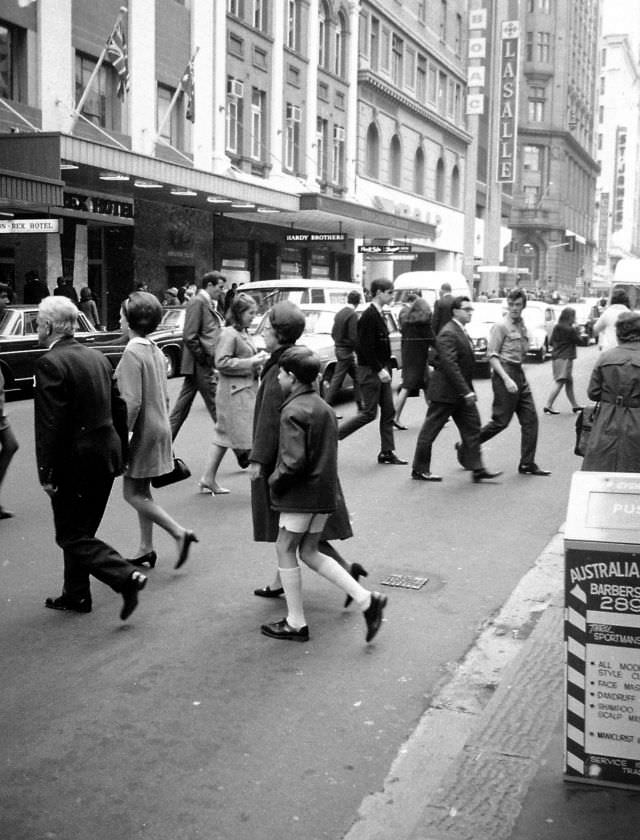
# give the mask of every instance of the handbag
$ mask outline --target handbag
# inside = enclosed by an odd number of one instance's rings
[[[581,410],[577,415],[575,424],[576,438],[574,450],[574,454],[584,458],[587,447],[591,431],[599,409],[599,402],[594,405],[588,406]]]
[[[186,479],[191,476],[191,471],[182,459],[175,456],[173,458],[173,469],[169,473],[151,478],[151,485],[155,488],[160,488]]]

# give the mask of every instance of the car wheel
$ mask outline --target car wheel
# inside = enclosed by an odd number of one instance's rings
[[[333,365],[329,365],[324,371],[321,378],[320,383],[320,395],[325,399],[328,392],[332,377],[333,377],[334,367]]]
[[[178,366],[176,354],[170,350],[162,350],[165,357],[167,378],[172,378],[176,376],[178,371],[177,370]]]

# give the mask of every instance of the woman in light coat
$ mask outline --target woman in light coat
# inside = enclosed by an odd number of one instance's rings
[[[232,448],[241,463],[243,455],[247,457],[252,445],[252,424],[260,369],[268,356],[266,352],[258,350],[247,330],[256,314],[257,307],[253,298],[245,294],[237,294],[229,310],[230,325],[221,330],[215,353],[215,364],[218,376],[216,399],[217,418],[212,446],[207,466],[199,484],[200,492],[215,494],[225,494],[230,491],[218,484],[217,472],[227,449]]]
[[[129,437],[129,449],[123,489],[124,499],[137,511],[140,530],[140,541],[138,555],[129,561],[135,565],[154,568],[157,558],[153,543],[153,525],[157,524],[175,539],[177,553],[175,568],[182,566],[187,559],[191,542],[198,542],[195,534],[178,523],[155,502],[151,494],[151,478],[167,474],[174,469],[168,411],[169,402],[165,361],[162,352],[148,336],[159,324],[162,314],[162,307],[154,295],[144,292],[134,292],[123,304],[121,310],[121,326],[128,332],[129,340],[116,370],[119,391],[127,406]]]

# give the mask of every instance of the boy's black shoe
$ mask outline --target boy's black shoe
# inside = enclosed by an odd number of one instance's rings
[[[89,613],[92,609],[92,604],[89,598],[82,599],[78,601],[73,601],[69,599],[64,594],[56,598],[46,598],[45,603],[45,607],[56,610],[65,611],[72,611],[80,613]]]
[[[383,617],[383,611],[387,603],[387,597],[373,591],[371,598],[371,602],[369,607],[363,613],[367,627],[366,642],[371,642],[379,630]]]
[[[121,592],[123,599],[123,605],[120,613],[120,617],[123,621],[129,618],[138,605],[138,592],[142,590],[146,585],[147,581],[147,577],[139,571],[134,571],[125,583],[124,587]]]
[[[550,471],[541,468],[534,462],[528,464],[520,463],[517,471],[521,474],[526,474],[538,476],[547,476],[552,475]]]
[[[385,452],[380,452],[377,459],[379,464],[402,465],[407,465],[409,461],[399,458],[393,450],[390,450]]]
[[[288,625],[286,618],[277,622],[261,625],[261,633],[272,638],[281,639],[304,642],[309,641],[309,629],[306,625],[298,629],[295,629]]]

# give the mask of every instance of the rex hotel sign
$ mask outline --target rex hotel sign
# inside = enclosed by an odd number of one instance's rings
[[[497,159],[497,182],[508,183],[514,182],[517,141],[517,102],[518,82],[519,38],[519,21],[502,21],[500,76],[499,115],[499,125]]]

